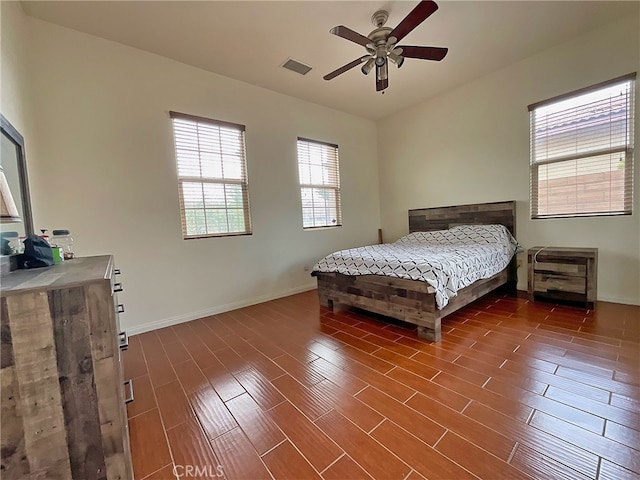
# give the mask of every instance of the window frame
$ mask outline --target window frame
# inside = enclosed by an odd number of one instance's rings
[[[174,157],[178,183],[179,205],[181,220],[181,227],[183,240],[253,235],[250,210],[249,187],[246,152],[245,133],[246,129],[245,125],[188,114],[172,111],[168,111],[172,124],[172,133],[174,144]],[[175,127],[175,120],[184,120],[216,127],[223,127],[235,129],[241,134],[242,150],[242,168],[244,179],[231,179],[197,176],[181,176],[178,160]],[[240,185],[242,189],[242,209],[244,217],[245,231],[235,231],[189,235],[187,231],[187,223],[185,201],[183,183],[235,185]],[[228,213],[229,207],[225,206],[224,210]],[[206,212],[206,207],[201,208]],[[201,153],[200,148],[197,153]]]
[[[303,230],[311,230],[333,228],[341,227],[343,225],[342,220],[342,211],[341,188],[340,174],[339,147],[337,144],[301,137],[297,137],[296,148],[299,186],[300,188],[300,194]],[[337,181],[335,185],[325,183],[321,184],[306,184],[301,182],[300,175],[300,169],[301,167],[299,146],[300,142],[304,142],[334,149],[336,177]],[[336,223],[322,225],[304,226],[304,218],[303,189],[311,189],[331,190],[335,193],[336,203],[335,207],[337,215]]]
[[[634,123],[636,118],[635,105],[636,72],[628,74],[553,97],[549,99],[531,104],[527,107],[530,114],[530,163],[529,167],[530,173],[530,216],[532,220],[543,219],[594,217],[632,215],[633,211],[634,171],[634,156],[635,140]],[[535,162],[535,135],[534,116],[536,109],[558,102],[616,85],[627,81],[631,83],[631,91],[629,104],[631,112],[627,127],[630,134],[626,144],[620,147],[604,148],[600,150],[566,155],[551,159]],[[569,213],[545,214],[539,214],[539,167],[568,161],[594,157],[601,155],[624,153],[624,161],[623,206],[622,210],[580,213],[574,211]],[[629,209],[624,208],[629,204]],[[534,191],[536,201],[534,203]]]

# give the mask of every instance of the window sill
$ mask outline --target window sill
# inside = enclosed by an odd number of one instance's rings
[[[577,218],[609,217],[618,217],[623,216],[632,215],[632,212],[607,212],[605,213],[599,213],[577,214],[560,214],[556,215],[536,216],[532,216],[530,220],[562,219]]]
[[[251,236],[253,232],[243,232],[241,233],[234,233],[214,234],[210,234],[194,236],[183,237],[183,240],[193,240],[211,238],[231,237],[244,236]]]
[[[327,230],[336,229],[342,227],[342,225],[330,225],[332,226],[328,226],[308,227],[303,227],[303,231],[310,231]]]

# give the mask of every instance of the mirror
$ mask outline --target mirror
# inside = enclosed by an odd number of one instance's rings
[[[34,233],[24,149],[24,140],[21,134],[0,113],[0,193],[1,209],[0,238],[2,242],[2,256],[11,256],[16,253],[15,248],[18,244],[22,247],[22,241],[25,237]],[[7,259],[3,258],[3,267]],[[9,246],[5,240],[10,240]]]

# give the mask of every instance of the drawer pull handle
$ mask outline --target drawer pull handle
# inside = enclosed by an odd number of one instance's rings
[[[125,310],[123,304],[118,304],[118,307],[117,312],[120,313],[124,313]]]
[[[114,293],[117,292],[121,292],[123,291],[122,284],[118,282],[119,283],[114,283],[113,289]]]
[[[134,401],[134,395],[133,382],[131,379],[124,382],[124,386],[129,385],[129,397],[125,398],[125,405]]]
[[[114,269],[114,273],[115,275],[119,275],[121,274],[121,270],[119,269]]]
[[[124,350],[128,349],[128,345],[129,346],[127,333],[124,331],[119,333],[119,349]]]

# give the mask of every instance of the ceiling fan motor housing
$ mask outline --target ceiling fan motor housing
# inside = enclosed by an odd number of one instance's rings
[[[388,11],[384,10],[381,10],[377,11],[372,15],[371,20],[374,26],[378,28],[382,27],[386,22],[388,19],[389,14]]]
[[[376,29],[370,32],[367,37],[372,41],[371,46],[373,48],[368,48],[372,56],[375,56],[375,63],[377,67],[383,67],[387,62],[387,57],[388,53],[393,47],[393,39],[390,40],[389,35],[393,29],[389,27],[384,27],[384,25],[388,19],[389,13],[385,10],[379,10],[372,15],[371,20]]]

